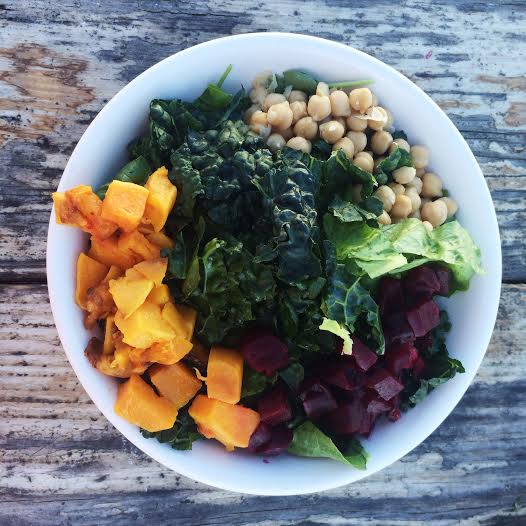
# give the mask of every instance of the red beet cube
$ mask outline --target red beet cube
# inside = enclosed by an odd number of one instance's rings
[[[403,369],[411,369],[415,363],[418,357],[418,350],[410,343],[404,343],[392,347],[386,352],[385,359],[385,363],[390,372],[395,376],[399,376]]]
[[[337,402],[330,390],[320,381],[316,379],[305,382],[300,391],[299,397],[303,403],[303,407],[306,414],[310,419],[316,419],[325,414],[337,408]]]
[[[440,289],[440,283],[434,270],[428,266],[422,266],[411,269],[404,278],[404,288],[407,295],[409,295],[413,302],[427,300],[431,299]]]
[[[382,399],[388,401],[401,392],[405,387],[385,369],[378,369],[368,378],[367,387],[375,390]]]
[[[352,378],[352,373],[351,369],[352,365],[351,361],[345,357],[341,357],[341,359],[335,360],[324,366],[322,365],[319,366],[320,371],[320,377],[324,383],[337,387],[344,390],[351,390],[356,387],[356,383]]]
[[[365,407],[360,400],[357,398],[352,401],[343,404],[331,412],[326,417],[325,422],[330,431],[339,435],[351,435],[359,432],[364,426],[363,422],[365,419],[367,424],[369,421]]]
[[[416,378],[420,378],[422,375],[424,371],[425,367],[425,363],[421,357],[418,357],[413,367],[412,375]]]
[[[376,392],[372,390],[368,390],[363,398],[363,402],[365,406],[367,412],[376,415],[390,411],[393,407],[391,403],[386,401],[378,396]]]
[[[248,335],[242,345],[241,349],[245,362],[253,369],[268,376],[272,376],[276,371],[288,365],[289,360],[288,349],[285,343],[268,331],[257,330]]]
[[[388,415],[388,419],[392,422],[394,422],[400,419],[401,417],[401,413],[400,409],[396,408],[395,408],[391,410]]]
[[[439,289],[436,293],[441,296],[446,296],[446,297],[450,295],[450,272],[448,269],[441,267],[435,267],[434,270],[438,280],[439,284]]]
[[[293,431],[282,424],[276,427],[271,428],[271,436],[270,440],[258,448],[256,452],[268,456],[277,455],[283,452],[287,449],[293,438]]]
[[[261,397],[258,402],[258,411],[261,417],[261,421],[272,426],[274,426],[287,421],[291,419],[292,415],[291,409],[285,392],[281,386],[276,387]]]
[[[432,300],[428,300],[407,311],[406,318],[416,337],[421,337],[440,324],[439,310],[438,305]]]
[[[364,372],[370,369],[378,360],[378,356],[362,342],[358,338],[354,336],[352,338],[353,342],[352,355],[357,366],[360,371]]]
[[[379,283],[378,296],[378,304],[380,308],[380,313],[382,318],[386,315],[404,309],[404,297],[402,287],[402,283],[400,280],[388,277],[383,277]]]
[[[423,336],[416,339],[415,342],[415,347],[420,351],[424,351],[429,348],[430,348],[433,342],[431,333],[427,333],[427,334]]]
[[[258,426],[252,435],[249,442],[248,449],[250,452],[255,453],[260,448],[269,442],[271,438],[272,434],[270,426],[263,422],[260,422]]]
[[[387,347],[388,346],[410,342],[414,342],[415,338],[415,335],[404,314],[402,314],[403,319],[402,319],[397,327],[389,328],[384,329],[384,334]]]

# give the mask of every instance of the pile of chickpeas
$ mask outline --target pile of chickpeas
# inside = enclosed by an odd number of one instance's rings
[[[287,146],[307,153],[311,152],[312,142],[319,137],[331,145],[333,150],[342,149],[355,166],[372,173],[380,162],[396,149],[401,148],[411,153],[414,167],[401,167],[392,173],[394,181],[377,189],[374,195],[383,202],[384,210],[378,219],[381,224],[392,224],[408,218],[419,218],[429,231],[443,223],[457,212],[459,206],[453,199],[443,196],[443,183],[439,176],[427,170],[430,152],[424,146],[418,145],[411,146],[407,141],[401,138],[394,139],[390,133],[393,129],[393,116],[388,110],[378,105],[378,97],[368,88],[356,88],[348,92],[338,89],[330,89],[326,83],[319,81],[315,94],[309,97],[304,91],[286,89],[283,94],[269,91],[271,72],[263,72],[254,79],[249,95],[253,105],[245,112],[245,120],[253,132],[258,133],[266,142],[269,149],[275,152]],[[354,201],[360,202],[361,185],[354,185]]]

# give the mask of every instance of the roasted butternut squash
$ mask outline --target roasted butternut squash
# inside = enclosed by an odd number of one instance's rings
[[[176,420],[178,411],[175,405],[166,398],[157,396],[152,388],[138,375],[134,374],[125,382],[118,386],[118,391],[117,398],[114,409],[117,414],[129,422],[134,424],[148,431],[153,432],[171,428],[174,424]]]
[[[174,247],[175,245],[174,241],[170,238],[163,232],[146,233],[142,232],[146,235],[145,236],[149,241],[157,246],[162,249],[169,249]]]
[[[119,239],[117,235],[113,236],[103,240],[93,236],[91,238],[91,247],[88,253],[89,256],[106,265],[113,265],[122,270],[126,270],[142,259],[129,251],[125,251],[120,248],[118,244]]]
[[[175,305],[170,302],[163,307],[162,313],[162,317],[171,325],[178,336],[191,341],[193,334],[197,316],[197,312],[192,308],[182,305]]]
[[[75,296],[76,302],[81,308],[85,308],[86,296],[88,289],[96,286],[104,279],[108,271],[108,266],[103,264],[81,252],[79,255],[77,262],[76,281],[76,294]]]
[[[160,284],[162,285],[155,286],[152,290],[148,296],[147,300],[153,303],[162,307],[171,300],[170,292],[168,286],[165,284]]]
[[[160,394],[170,400],[178,409],[185,406],[196,394],[200,390],[202,383],[196,376],[194,371],[182,363],[176,363],[172,365],[161,365],[157,364],[150,367],[148,371],[151,381],[157,389]]]
[[[233,405],[201,395],[197,395],[190,406],[189,413],[196,423],[200,432],[207,438],[213,438],[225,445],[228,450],[232,450],[236,447],[247,448],[251,436],[259,424],[260,420],[260,415],[255,411],[240,405]]]
[[[101,216],[104,219],[114,222],[125,232],[130,232],[136,229],[139,225],[143,216],[149,191],[145,188],[137,184],[115,180],[110,183],[103,202]]]
[[[176,363],[186,356],[192,348],[192,343],[187,340],[177,337],[167,341],[153,343],[149,348],[142,350],[141,359],[144,361],[169,365]]]
[[[144,302],[152,289],[154,285],[153,281],[143,277],[140,279],[135,279],[125,276],[109,282],[109,290],[111,294],[119,312],[123,315],[125,319],[129,318]]]
[[[114,316],[107,316],[105,323],[104,337],[103,348],[103,353],[107,355],[112,354],[115,350],[114,336],[113,332],[117,329],[114,322]]]
[[[129,345],[138,348],[145,349],[158,342],[168,341],[174,339],[177,335],[171,326],[161,316],[161,310],[159,306],[147,301],[146,301],[127,318],[118,310],[115,316],[115,323],[119,329],[123,334],[123,341]]]
[[[149,192],[144,213],[144,219],[152,224],[156,232],[162,230],[171,211],[175,203],[177,194],[177,188],[172,184],[168,178],[168,170],[163,166],[150,175],[145,185]]]
[[[156,286],[160,286],[162,283],[166,273],[168,262],[168,258],[159,258],[152,260],[146,261],[136,264],[134,268],[139,272],[145,277],[153,281]]]
[[[228,403],[235,404],[239,402],[241,395],[243,372],[243,358],[241,353],[236,350],[218,346],[213,346],[210,351],[207,369],[207,378],[206,382],[208,397]]]
[[[131,232],[122,234],[118,239],[118,249],[124,252],[133,254],[137,262],[147,260],[160,258],[160,248],[149,242],[143,234],[136,230]]]

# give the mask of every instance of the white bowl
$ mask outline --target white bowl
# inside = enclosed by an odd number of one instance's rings
[[[359,471],[329,460],[303,458],[285,455],[263,462],[262,458],[238,452],[230,454],[212,440],[195,443],[193,451],[179,452],[155,440],[143,438],[137,428],[116,415],[113,409],[117,384],[115,380],[99,373],[88,362],[83,353],[90,336],[83,326],[83,314],[74,301],[76,259],[80,251],[86,248],[88,237],[76,229],[56,225],[52,212],[49,229],[47,255],[48,284],[52,310],[61,341],[70,362],[84,388],[97,406],[113,425],[133,444],[159,462],[183,475],[219,488],[246,493],[264,495],[302,494],[330,489],[362,479],[398,460],[418,445],[440,425],[458,403],[474,377],[489,343],[496,317],[500,293],[501,273],[500,238],[493,204],[480,168],[465,141],[449,119],[427,95],[400,73],[372,57],[345,45],[303,35],[275,33],[262,33],[232,36],[204,43],[171,56],[147,70],[121,90],[101,111],[82,136],[67,165],[59,185],[61,192],[81,183],[97,186],[111,178],[126,161],[126,145],[145,128],[150,99],[179,97],[190,101],[198,96],[208,82],[215,81],[230,62],[234,67],[224,87],[233,91],[243,84],[247,87],[255,74],[268,68],[278,72],[291,68],[303,68],[328,81],[367,78],[375,79],[374,89],[382,102],[394,115],[396,128],[406,130],[411,142],[427,145],[431,151],[431,168],[444,179],[446,186],[460,205],[459,220],[469,230],[481,249],[486,275],[474,277],[469,292],[456,295],[446,303],[454,327],[448,338],[449,353],[463,361],[466,371],[436,390],[422,403],[407,413],[398,422],[378,425],[369,440],[362,441],[370,454],[368,470]]]

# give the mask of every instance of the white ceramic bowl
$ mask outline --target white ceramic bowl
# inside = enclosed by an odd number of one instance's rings
[[[326,40],[296,34],[263,33],[233,36],[204,43],[171,56],[147,70],[124,88],[106,105],[82,136],[67,165],[59,185],[61,192],[79,184],[99,185],[110,179],[126,161],[126,145],[145,128],[150,99],[181,97],[189,101],[198,96],[208,82],[215,81],[230,62],[234,68],[224,87],[234,91],[242,84],[248,87],[255,74],[268,68],[278,72],[291,68],[304,68],[327,80],[370,78],[375,80],[374,90],[382,102],[394,114],[396,127],[406,131],[411,142],[427,145],[431,148],[431,168],[445,180],[446,186],[460,205],[459,220],[471,233],[481,249],[487,275],[474,277],[469,292],[456,295],[446,303],[454,327],[448,338],[449,353],[463,361],[466,371],[432,393],[427,399],[396,422],[377,425],[373,434],[364,444],[371,455],[367,471],[358,471],[333,461],[284,455],[264,463],[261,458],[238,452],[230,454],[213,441],[200,441],[190,452],[179,452],[154,440],[142,438],[138,428],[117,416],[113,409],[117,384],[113,379],[98,373],[82,354],[90,336],[83,327],[83,314],[74,302],[76,256],[87,246],[88,237],[76,229],[56,225],[52,212],[48,235],[47,264],[48,284],[52,310],[61,341],[70,362],[83,386],[96,405],[114,426],[137,447],[159,462],[181,474],[222,489],[261,495],[289,495],[321,491],[351,483],[378,471],[404,456],[435,430],[454,408],[470,384],[486,351],[495,322],[500,292],[501,272],[500,240],[494,208],[484,178],[470,149],[450,120],[431,99],[409,80],[387,65],[355,49]]]

